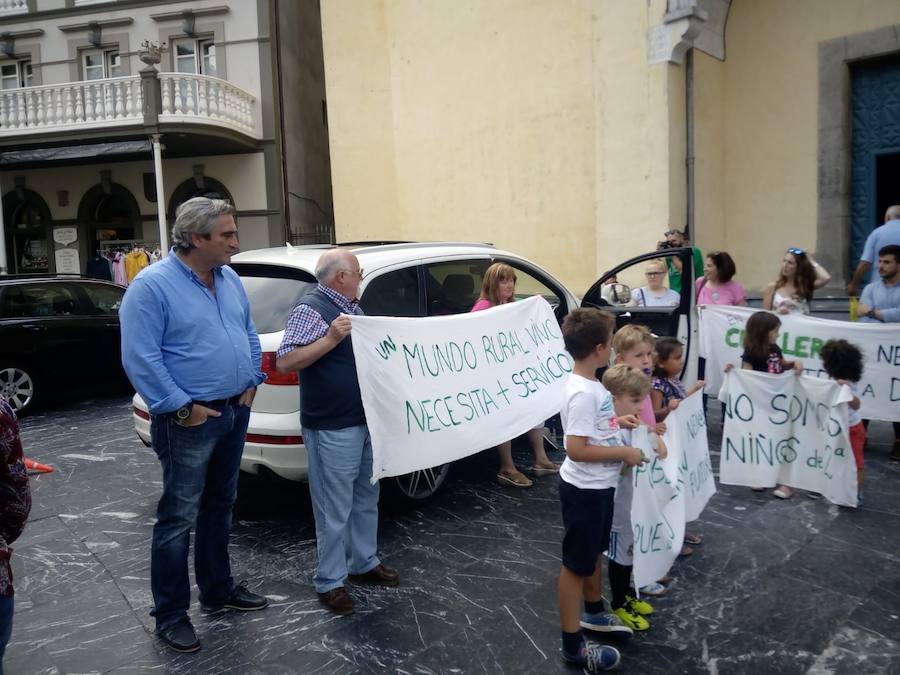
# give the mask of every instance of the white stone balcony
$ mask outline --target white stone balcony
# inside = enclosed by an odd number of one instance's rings
[[[15,89],[0,91],[0,138],[20,137],[57,132],[87,131],[94,129],[140,126],[144,124],[144,96],[140,75]],[[199,75],[175,73],[158,73],[161,92],[161,106],[158,111],[158,123],[194,124],[228,128],[254,138],[259,138],[257,101],[252,95],[221,79]]]
[[[28,4],[27,0],[0,0],[0,17],[7,15],[19,14],[28,12]]]

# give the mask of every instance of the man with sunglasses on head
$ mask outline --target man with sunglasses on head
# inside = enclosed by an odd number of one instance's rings
[[[398,586],[399,576],[381,563],[377,555],[378,503],[379,486],[372,483],[372,448],[361,397],[351,339],[351,321],[348,315],[363,315],[359,306],[358,291],[363,274],[356,256],[346,249],[335,248],[323,253],[316,266],[317,288],[302,297],[288,319],[282,343],[277,352],[276,369],[283,373],[302,371],[300,392],[301,426],[309,460],[309,483],[316,526],[318,562],[314,583],[320,602],[338,615],[353,613],[353,601],[345,588],[345,581],[382,586]]]
[[[877,227],[870,233],[865,242],[863,252],[857,267],[847,287],[848,295],[858,296],[860,285],[866,276],[869,283],[875,281],[875,274],[872,268],[876,261],[876,255],[884,246],[892,244],[900,246],[900,205],[892,205],[886,210],[884,224]]]

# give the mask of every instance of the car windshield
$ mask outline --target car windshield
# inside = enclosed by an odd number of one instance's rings
[[[316,282],[313,275],[302,270],[268,265],[256,265],[232,264],[232,268],[238,273],[248,295],[252,317],[258,333],[272,333],[284,330],[289,314],[301,297],[316,287]]]

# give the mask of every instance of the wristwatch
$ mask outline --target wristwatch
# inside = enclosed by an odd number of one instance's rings
[[[871,309],[866,313],[866,317],[874,319],[877,319],[876,314],[876,310],[875,309]]]
[[[187,420],[190,416],[192,412],[193,402],[189,402],[182,406],[175,411],[175,416],[178,421],[183,421]]]

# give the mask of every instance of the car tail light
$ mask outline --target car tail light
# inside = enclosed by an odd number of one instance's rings
[[[299,383],[299,376],[297,372],[284,374],[276,370],[276,352],[262,352],[262,372],[266,374],[267,378],[264,384],[273,385],[290,385],[297,386]]]
[[[279,436],[260,434],[254,434],[248,433],[246,436],[246,442],[276,445],[299,445],[303,443],[302,436]]]
[[[133,406],[133,411],[135,415],[147,421],[150,421],[150,414],[142,410],[135,406]]]

